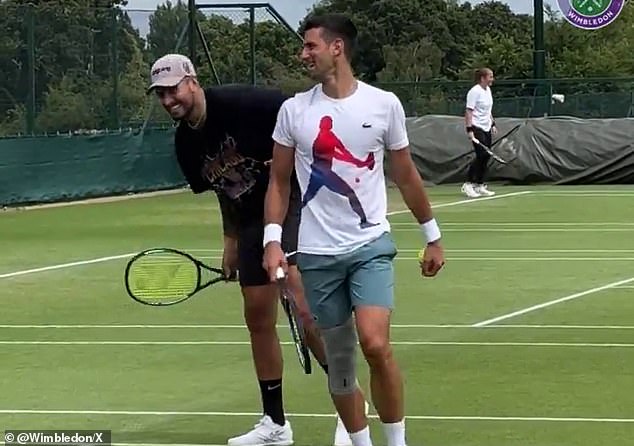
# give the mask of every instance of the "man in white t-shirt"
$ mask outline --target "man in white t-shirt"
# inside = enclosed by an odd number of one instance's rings
[[[494,79],[493,71],[488,68],[476,69],[475,78],[476,84],[467,92],[465,120],[468,137],[472,143],[475,151],[475,158],[468,169],[468,180],[462,185],[462,193],[471,198],[496,195],[489,190],[484,182],[490,157],[489,153],[478,144],[473,141],[474,137],[481,143],[490,148],[492,141],[492,134],[497,132],[492,114],[493,101],[491,89]]]
[[[336,13],[308,18],[305,24],[302,58],[313,78],[319,82],[314,88],[288,99],[280,109],[273,137],[275,142],[269,186],[265,202],[264,265],[274,282],[277,267],[286,268],[286,260],[280,244],[282,228],[288,201],[291,173],[295,170],[303,196],[297,259],[310,309],[321,331],[329,367],[329,391],[353,446],[372,446],[363,396],[356,381],[355,360],[357,337],[370,368],[372,399],[383,426],[388,446],[406,446],[404,416],[403,385],[399,368],[393,356],[389,338],[390,317],[393,306],[393,259],[397,253],[387,218],[387,196],[383,165],[384,153],[389,153],[391,176],[419,224],[426,244],[423,258],[420,263],[423,276],[435,276],[444,264],[440,230],[436,222],[420,176],[411,158],[403,108],[395,94],[371,86],[354,78],[350,62],[357,35],[356,26],[347,18]],[[336,436],[334,445],[342,444]]]

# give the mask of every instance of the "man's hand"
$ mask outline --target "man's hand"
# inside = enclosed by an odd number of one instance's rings
[[[280,243],[276,242],[269,242],[264,249],[263,263],[263,267],[267,272],[271,282],[276,282],[277,278],[277,270],[281,266],[285,274],[288,274],[288,265],[287,260]]]
[[[472,131],[470,131],[467,133],[469,141],[473,141],[474,137],[474,132]]]
[[[427,277],[434,277],[440,270],[444,266],[445,262],[443,249],[440,240],[427,245],[421,258],[419,258],[422,276]]]
[[[491,131],[492,135],[496,135],[498,132],[497,128],[495,125],[491,127]]]
[[[232,238],[225,236],[224,242],[224,246],[222,262],[222,268],[226,277],[230,280],[235,280],[237,276],[238,266],[238,246],[237,239]]]

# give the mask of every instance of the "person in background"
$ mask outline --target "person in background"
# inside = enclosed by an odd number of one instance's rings
[[[467,197],[472,198],[495,195],[494,191],[490,191],[484,181],[486,176],[490,154],[479,145],[473,142],[474,138],[486,146],[491,148],[492,137],[497,131],[492,113],[493,101],[491,89],[494,79],[494,72],[488,68],[476,69],[475,78],[476,84],[469,90],[466,100],[465,122],[468,139],[472,142],[475,153],[475,157],[469,167],[467,181],[462,186],[462,191]]]

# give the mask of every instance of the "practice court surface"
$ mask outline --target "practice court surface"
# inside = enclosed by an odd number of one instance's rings
[[[497,197],[466,201],[454,186],[428,189],[444,236],[447,264],[437,279],[421,279],[416,258],[422,235],[395,191],[390,191],[390,219],[399,251],[395,264],[397,302],[391,339],[406,380],[409,446],[585,446],[634,444],[634,207],[633,187],[496,187]],[[111,429],[117,445],[224,445],[227,438],[250,428],[259,418],[260,405],[237,283],[214,285],[185,303],[165,308],[145,307],[126,296],[122,278],[126,262],[138,250],[153,247],[176,247],[218,265],[222,246],[218,206],[213,196],[184,193],[101,203],[0,213],[3,254],[0,258],[0,352],[0,424],[6,429]],[[335,419],[323,372],[302,375],[281,310],[279,332],[284,342],[286,407],[294,429],[297,446],[332,446]],[[379,421],[371,421],[376,446],[385,444]],[[368,388],[367,367],[360,357],[361,383]]]

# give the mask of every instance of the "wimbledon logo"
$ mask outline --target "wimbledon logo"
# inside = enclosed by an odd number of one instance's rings
[[[614,21],[623,9],[625,0],[558,0],[559,7],[567,21],[578,28],[590,30],[598,29],[606,26]]]

